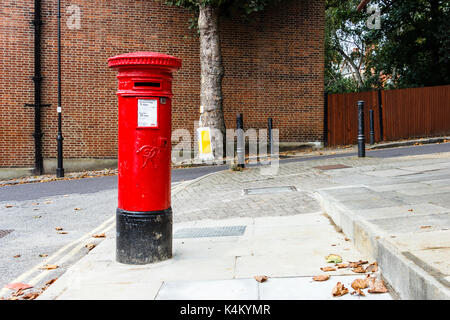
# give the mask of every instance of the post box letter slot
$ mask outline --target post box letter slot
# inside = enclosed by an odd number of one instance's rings
[[[161,83],[159,82],[135,82],[134,85],[136,87],[146,87],[159,88],[161,87]]]

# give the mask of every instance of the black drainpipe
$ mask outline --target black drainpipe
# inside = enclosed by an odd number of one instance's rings
[[[42,105],[41,100],[41,86],[42,82],[41,67],[41,28],[42,24],[41,15],[41,0],[35,0],[34,17],[33,23],[35,31],[34,36],[34,76],[31,78],[34,82],[34,104],[27,104],[24,106],[33,107],[35,111],[35,130],[33,134],[35,142],[35,167],[34,172],[37,176],[43,174],[42,140],[41,121],[41,108],[49,105]]]

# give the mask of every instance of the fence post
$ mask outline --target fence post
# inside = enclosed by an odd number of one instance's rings
[[[365,157],[365,145],[364,124],[364,101],[358,101],[358,152],[358,157]]]
[[[243,129],[243,115],[241,114],[237,114],[236,120],[237,134],[236,132],[237,140],[237,166],[243,168],[245,167],[245,139]]]
[[[370,125],[370,145],[373,145],[374,143],[375,134],[374,133],[374,112],[372,109],[369,111]]]

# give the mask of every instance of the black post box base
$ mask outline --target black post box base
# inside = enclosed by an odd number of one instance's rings
[[[134,212],[123,210],[118,208],[116,214],[116,261],[126,264],[139,265],[160,262],[172,258],[172,228],[173,224],[172,215],[172,208],[160,211],[144,212]]]

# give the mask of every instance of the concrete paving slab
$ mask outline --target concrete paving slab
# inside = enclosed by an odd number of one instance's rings
[[[369,171],[364,173],[367,175],[378,177],[393,177],[400,176],[409,175],[413,174],[413,172],[403,169],[387,169],[389,170],[385,170]]]
[[[372,219],[370,222],[386,232],[391,234],[412,233],[416,234],[426,232],[437,230],[441,230],[446,228],[450,228],[450,213],[436,214],[432,214],[424,216],[422,215],[415,215],[410,212],[409,216],[390,218],[376,219]]]
[[[392,243],[402,252],[407,251],[413,251],[430,249],[435,248],[445,248],[450,247],[450,230],[439,230],[437,231],[430,231],[418,233],[407,233],[396,236],[396,238],[391,238],[390,241]]]
[[[320,282],[315,281],[310,277],[269,278],[266,282],[260,284],[259,289],[260,299],[265,300],[393,300],[392,296],[388,293],[378,294],[369,294],[365,288],[363,291],[367,296],[351,295],[354,290],[351,287],[351,283],[356,279],[360,279],[366,276],[354,275],[346,276],[340,275],[338,276],[331,276],[329,280]],[[340,297],[333,297],[332,294],[333,287],[338,283],[336,282],[341,282],[349,291],[349,293]]]
[[[156,296],[162,284],[159,280],[155,282],[130,282],[99,284],[88,283],[76,288],[70,288],[61,294],[58,298],[58,300],[153,300]]]
[[[155,300],[256,300],[259,298],[258,293],[258,283],[253,279],[235,279],[231,280],[222,280],[200,281],[168,281],[163,284]]]
[[[356,215],[357,214],[369,220],[389,218],[404,217],[428,215],[445,213],[450,212],[450,209],[432,204],[428,203],[418,203],[420,204],[388,207],[365,209],[356,211]]]

